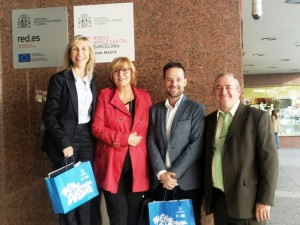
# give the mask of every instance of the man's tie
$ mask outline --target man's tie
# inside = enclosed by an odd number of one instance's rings
[[[223,147],[227,134],[229,126],[229,123],[230,113],[226,113],[220,112],[219,115],[223,120],[223,124],[220,133],[219,140],[217,145],[217,149],[215,153],[215,173],[216,179],[215,177],[216,185],[217,187],[223,191],[224,191],[223,175],[222,170],[222,151]]]

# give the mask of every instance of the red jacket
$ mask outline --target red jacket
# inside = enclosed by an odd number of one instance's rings
[[[93,134],[97,139],[95,158],[94,165],[94,170],[97,183],[103,189],[112,193],[117,193],[118,186],[121,173],[127,151],[129,148],[133,174],[133,181],[132,192],[142,192],[149,189],[149,161],[146,146],[146,141],[149,117],[149,110],[151,106],[151,98],[147,91],[132,86],[132,89],[135,96],[135,115],[133,123],[129,112],[119,97],[115,89],[111,89],[107,88],[100,91],[97,101],[96,110],[92,126],[92,130]],[[137,132],[138,135],[142,136],[142,140],[137,146],[133,147],[128,145],[128,138],[131,132]]]

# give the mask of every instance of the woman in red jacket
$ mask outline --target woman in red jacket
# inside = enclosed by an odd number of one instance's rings
[[[148,156],[146,146],[146,140],[151,99],[147,91],[136,88],[137,79],[135,66],[127,57],[120,57],[113,60],[111,67],[111,71],[109,79],[115,88],[106,88],[100,91],[98,95],[96,110],[92,130],[93,134],[97,139],[96,152],[94,166],[95,174],[98,186],[103,189],[108,213],[111,225],[136,225],[139,213],[139,207],[145,193],[149,188],[149,169]]]

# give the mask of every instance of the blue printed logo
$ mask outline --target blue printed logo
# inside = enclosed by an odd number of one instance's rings
[[[22,63],[23,62],[30,62],[31,61],[31,57],[30,54],[19,54],[18,57],[19,60],[18,61]]]

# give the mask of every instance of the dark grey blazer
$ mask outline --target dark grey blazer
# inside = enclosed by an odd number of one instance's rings
[[[278,154],[275,145],[275,138],[274,131],[270,116],[267,112],[246,106],[240,103],[229,128],[227,136],[224,144],[222,160],[225,195],[229,215],[234,218],[244,219],[255,217],[255,205],[257,202],[269,205],[273,205],[274,197],[278,174]],[[212,193],[212,164],[213,150],[217,121],[217,110],[206,117],[205,132],[205,159],[205,203],[207,214],[212,213],[211,205]]]
[[[172,167],[168,170],[176,173],[178,181],[179,187],[185,190],[197,189],[202,187],[203,174],[202,174],[204,165],[201,162],[201,157],[203,153],[203,137],[205,116],[204,113],[204,106],[183,96],[182,100],[176,113],[173,122],[170,134],[169,143],[169,154]],[[148,132],[147,145],[151,164],[153,173],[151,180],[151,187],[156,188],[160,182],[155,175],[162,170],[167,170],[165,166],[165,157],[168,144],[166,138],[166,116],[167,110],[164,102],[159,102],[151,107],[149,128]]]
[[[44,106],[43,117],[43,121],[46,128],[46,131],[43,144],[43,150],[45,150],[50,159],[55,160],[63,157],[62,150],[67,147],[71,145],[73,136],[78,124],[78,101],[76,88],[75,83],[75,79],[71,70],[65,70],[51,76],[48,87],[47,99]],[[91,82],[91,89],[93,97],[92,106],[92,110],[91,115],[93,115],[95,107],[97,94],[94,78]]]

